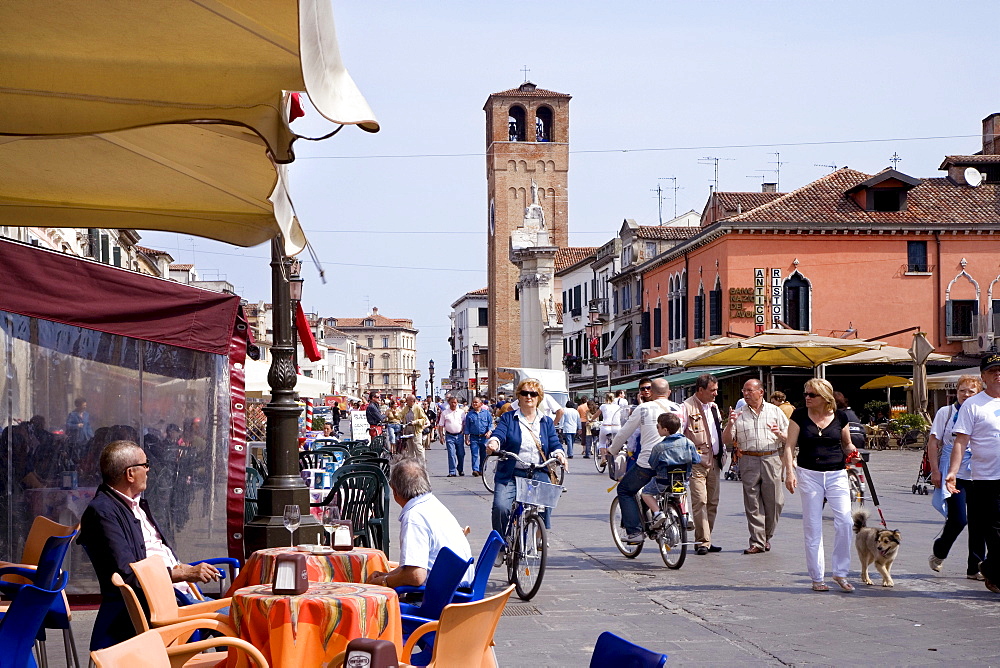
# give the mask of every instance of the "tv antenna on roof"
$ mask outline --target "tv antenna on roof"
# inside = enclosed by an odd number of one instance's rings
[[[775,176],[775,182],[776,190],[780,192],[780,166],[787,163],[780,161],[780,152],[774,152],[775,157],[776,157],[775,161],[770,161],[777,166],[774,168]]]
[[[719,192],[719,160],[727,160],[732,161],[736,159],[731,158],[709,157],[703,157],[698,160],[699,164],[714,164],[714,192]]]
[[[814,166],[830,168],[831,172],[838,170],[838,166],[834,164],[818,164],[814,163]]]

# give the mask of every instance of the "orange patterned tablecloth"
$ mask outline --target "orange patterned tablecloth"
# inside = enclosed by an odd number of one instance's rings
[[[301,668],[326,665],[338,653],[345,650],[349,640],[362,637],[389,640],[402,649],[402,635],[398,597],[394,590],[373,585],[328,582],[311,584],[307,593],[297,596],[273,595],[270,585],[254,585],[237,590],[233,597],[230,615],[237,635],[261,650],[271,666]]]
[[[377,571],[386,572],[390,570],[385,554],[379,550],[370,548],[356,547],[351,550],[318,555],[306,553],[308,580],[312,582],[345,582],[364,583],[371,573]],[[280,547],[260,550],[253,553],[239,573],[230,589],[230,593],[242,587],[258,584],[268,584],[272,582],[275,562],[278,555],[295,551],[290,547]]]

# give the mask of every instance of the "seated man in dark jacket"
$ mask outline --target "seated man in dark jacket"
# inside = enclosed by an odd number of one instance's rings
[[[145,603],[136,576],[129,565],[153,554],[160,556],[167,565],[173,582],[209,582],[219,579],[219,571],[207,564],[190,565],[179,563],[172,549],[167,545],[146,501],[139,496],[146,489],[149,463],[145,452],[133,441],[117,440],[107,445],[100,455],[100,468],[103,481],[83,515],[78,543],[84,547],[94,567],[101,588],[102,602],[94,626],[90,648],[96,650],[118,643],[135,635],[124,601],[111,579],[116,572],[136,591],[145,607]]]

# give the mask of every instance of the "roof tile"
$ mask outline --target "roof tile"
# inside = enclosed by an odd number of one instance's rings
[[[554,268],[556,272],[576,264],[588,258],[596,257],[598,247],[569,247],[565,248],[560,248],[557,250],[554,262]]]

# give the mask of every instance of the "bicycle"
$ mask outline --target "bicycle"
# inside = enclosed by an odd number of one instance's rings
[[[511,512],[509,523],[504,532],[506,551],[502,559],[507,564],[508,582],[515,585],[517,595],[524,600],[531,600],[540,588],[547,562],[548,541],[545,527],[540,512],[543,508],[555,509],[562,492],[562,486],[533,479],[535,472],[557,462],[557,458],[551,458],[540,464],[529,464],[514,453],[500,451],[496,457],[500,460],[511,458],[528,465],[527,477],[515,477],[516,493]]]
[[[495,487],[494,482],[496,468],[501,457],[498,451],[493,453],[487,453],[481,465],[481,478],[485,488],[492,493]],[[563,486],[565,475],[565,469],[559,466],[558,474],[558,484]]]
[[[688,526],[690,519],[686,509],[688,486],[686,470],[670,471],[670,478],[657,478],[658,481],[667,482],[665,491],[657,496],[658,506],[665,518],[663,524],[657,528],[653,527],[653,514],[637,495],[641,516],[643,538],[642,542],[631,544],[625,541],[627,532],[622,525],[618,495],[612,501],[609,516],[613,540],[618,550],[627,558],[636,558],[642,551],[646,536],[657,543],[663,563],[670,569],[679,569],[684,563],[689,545],[693,545],[687,538]]]

